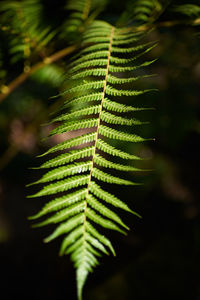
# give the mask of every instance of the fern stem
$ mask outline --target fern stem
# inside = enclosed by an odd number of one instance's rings
[[[94,169],[95,159],[97,147],[97,143],[99,136],[99,129],[101,121],[101,115],[103,108],[103,103],[105,98],[105,94],[107,83],[107,79],[109,70],[111,51],[114,33],[115,28],[113,27],[112,26],[110,37],[110,39],[108,51],[107,64],[105,77],[104,81],[105,81],[103,89],[101,102],[100,107],[100,111],[99,111],[97,127],[96,132],[97,133],[96,138],[94,142],[94,154],[92,158],[92,164],[90,172],[89,177],[87,188],[86,197],[85,195],[84,211],[83,230],[83,239],[84,243],[83,254],[83,265],[84,263],[86,247],[86,242],[87,244],[86,237],[86,229],[87,215],[87,211],[88,203],[87,199],[89,195],[91,182],[92,182],[92,174]],[[83,291],[79,291],[79,299],[81,299],[81,292]]]
[[[96,131],[97,133],[96,138],[94,144],[94,154],[92,160],[92,165],[89,177],[89,180],[87,188],[87,192],[85,202],[85,215],[84,224],[84,228],[86,228],[86,217],[87,201],[86,201],[89,194],[89,190],[91,182],[93,169],[94,169],[94,160],[96,155],[97,143],[99,135],[99,130],[101,119],[101,115],[103,108],[103,102],[105,97],[105,93],[107,82],[107,78],[109,70],[110,60],[111,50],[113,38],[114,32],[114,27],[112,27],[109,46],[108,52],[107,63],[107,65],[105,79],[105,83],[103,89],[102,97],[101,101],[99,114],[98,118],[98,122]]]

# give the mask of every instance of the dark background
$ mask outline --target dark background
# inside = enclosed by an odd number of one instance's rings
[[[200,299],[200,230],[199,207],[200,133],[200,62],[199,58],[200,48],[199,27],[180,25],[170,28],[158,28],[150,34],[149,40],[158,40],[158,45],[147,58],[159,58],[149,70],[157,76],[145,81],[146,88],[154,87],[160,90],[147,95],[140,100],[154,106],[156,110],[145,115],[152,123],[141,130],[141,135],[149,137],[155,137],[155,141],[139,146],[130,146],[130,152],[136,151],[151,158],[143,164],[147,167],[155,170],[139,177],[146,184],[141,188],[120,188],[112,187],[112,191],[142,215],[142,219],[122,212],[121,216],[131,229],[126,237],[116,233],[109,233],[118,257],[102,257],[100,266],[89,276],[84,291],[84,300],[108,300],[173,299]],[[0,248],[1,270],[1,299],[58,299],[76,300],[75,272],[69,257],[58,257],[61,238],[45,245],[42,241],[54,228],[32,229],[27,217],[38,211],[41,206],[41,199],[25,199],[29,192],[25,185],[38,178],[37,171],[28,169],[38,163],[34,157],[49,146],[39,141],[45,134],[45,128],[40,126],[40,121],[46,121],[49,104],[49,97],[57,93],[57,89],[53,86],[29,79],[0,104],[0,117],[1,151],[0,164],[1,168],[0,189]],[[7,62],[10,78],[14,78],[18,73],[17,67],[13,68]],[[114,19],[119,9],[116,5],[116,12],[108,9],[106,18]],[[51,2],[46,5],[49,19],[52,15]]]

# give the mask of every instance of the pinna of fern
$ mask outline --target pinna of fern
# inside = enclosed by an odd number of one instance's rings
[[[69,16],[62,26],[62,29],[60,34],[61,38],[67,39],[71,41],[74,40],[76,41],[79,36],[84,30],[86,26],[86,24],[91,23],[96,17],[104,8],[106,6],[107,0],[79,0],[73,1],[75,0],[71,0],[66,3],[65,9],[69,12]]]
[[[40,212],[30,219],[34,220],[48,215],[46,219],[40,221],[34,226],[42,226],[53,223],[58,224],[55,231],[44,241],[48,242],[63,234],[64,238],[60,250],[61,255],[70,254],[75,266],[77,273],[78,299],[82,300],[82,289],[88,275],[98,263],[98,258],[103,253],[115,253],[111,241],[95,228],[96,225],[123,233],[129,229],[112,208],[116,207],[139,216],[136,212],[132,211],[123,201],[104,189],[103,183],[132,186],[141,184],[111,174],[109,170],[130,172],[135,171],[141,171],[141,169],[125,164],[129,160],[140,160],[140,157],[118,149],[112,145],[112,140],[136,143],[148,140],[120,127],[124,126],[134,128],[145,123],[131,117],[130,114],[148,108],[122,104],[119,100],[122,96],[135,97],[149,91],[132,89],[134,82],[144,76],[133,76],[131,72],[150,65],[153,61],[148,61],[141,63],[136,63],[137,59],[152,48],[152,44],[144,43],[139,43],[144,34],[132,32],[128,29],[118,29],[105,22],[96,21],[86,29],[83,39],[83,47],[71,63],[68,73],[72,86],[62,93],[63,97],[68,96],[60,110],[60,114],[53,119],[52,123],[59,124],[50,132],[50,136],[57,135],[81,129],[81,134],[70,138],[46,151],[41,157],[54,153],[54,157],[43,163],[39,168],[44,169],[50,169],[37,181],[32,184],[44,184],[44,187],[35,194],[28,197],[38,197],[62,193],[44,206]],[[113,157],[121,158],[121,163],[113,162]],[[127,84],[131,85],[130,89],[125,88]]]

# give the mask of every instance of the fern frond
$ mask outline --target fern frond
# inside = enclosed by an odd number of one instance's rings
[[[114,40],[113,41],[113,45],[120,46],[120,45],[124,45],[128,44],[128,45],[138,41],[140,39],[140,35],[139,37],[137,36],[132,36],[134,37],[130,37],[125,39],[126,38],[120,39],[122,38],[118,38]]]
[[[62,93],[61,95],[65,95],[67,93],[74,93],[87,90],[89,89],[90,90],[103,88],[104,86],[104,82],[105,84],[104,80],[99,80],[101,81],[92,82],[88,82],[81,85],[78,85],[72,88],[67,91]]]
[[[45,24],[43,16],[43,6],[42,1],[38,0],[23,0],[21,1],[1,1],[0,9],[1,17],[1,24],[9,28],[12,28],[10,36],[8,38],[9,51],[11,55],[11,63],[15,63],[22,59],[26,60],[30,58],[32,54],[40,54],[40,52],[45,50],[46,48],[51,42],[57,33],[57,30],[51,28],[51,25]]]
[[[200,16],[200,5],[190,4],[184,4],[180,5],[175,5],[172,9],[172,11],[185,15],[191,17],[196,17]]]
[[[153,90],[122,90],[116,89],[111,86],[107,85],[106,89],[106,93],[109,95],[114,96],[137,96],[143,94],[147,92],[152,91]]]
[[[53,153],[59,151],[60,151],[74,147],[87,143],[93,142],[96,138],[96,132],[91,132],[93,133],[84,134],[84,135],[73,138],[72,138],[61,143],[49,149],[49,150],[42,154],[37,157],[42,157],[51,153]]]
[[[102,189],[94,182],[92,182],[90,187],[90,191],[96,196],[106,202],[116,207],[120,208],[124,210],[132,213],[140,217],[137,213],[133,212],[126,204],[117,198],[117,197]]]
[[[100,109],[100,105],[96,105],[89,107],[85,108],[75,111],[72,112],[68,114],[62,114],[62,115],[58,117],[53,119],[51,122],[52,123],[60,121],[64,121],[75,118],[82,116],[86,116],[95,114],[99,113]]]
[[[101,226],[108,229],[119,231],[121,233],[126,234],[125,231],[124,231],[117,225],[113,222],[108,219],[105,218],[96,213],[94,210],[88,207],[87,215],[89,219]]]
[[[90,24],[89,28],[87,33],[86,31],[86,34],[92,32],[96,31],[101,32],[103,32],[105,29],[105,32],[109,31],[107,32],[111,33],[111,31],[113,27],[113,26],[105,21],[99,20],[94,20],[96,21],[91,24]]]
[[[135,25],[139,25],[147,23],[152,23],[162,12],[164,7],[165,7],[169,4],[170,0],[160,1],[162,0],[134,0],[136,1],[129,0],[131,1],[127,1],[127,5],[126,9],[123,13],[119,21],[118,20],[119,25],[126,25],[132,23]]]
[[[62,154],[44,163],[39,167],[36,169],[45,168],[50,168],[66,164],[67,163],[72,162],[78,159],[88,157],[93,155],[95,150],[94,146],[90,146],[92,147],[86,147],[81,149],[73,150],[68,153]]]
[[[50,64],[46,66],[37,71],[31,75],[31,78],[36,81],[38,82],[47,84],[48,83],[56,87],[60,86],[63,82],[64,81],[63,70],[62,68],[55,64]]]
[[[107,50],[108,48],[108,43],[101,43],[97,45],[96,44],[89,46],[86,48],[85,48],[82,50],[80,52],[81,55],[85,55],[84,54],[89,52],[89,53],[97,51],[104,49]]]
[[[87,184],[89,177],[89,175],[81,175],[77,176],[72,177],[74,178],[69,178],[64,180],[53,183],[46,186],[41,190],[37,193],[28,197],[38,197],[42,196],[55,194],[59,192],[63,192],[73,188],[76,187]]]
[[[135,172],[143,171],[139,168],[121,163],[112,162],[109,156],[117,157],[122,160],[143,160],[138,156],[116,148],[111,143],[116,140],[136,143],[150,140],[139,136],[134,133],[121,131],[120,127],[116,129],[116,125],[125,125],[129,126],[147,124],[138,120],[133,116],[125,117],[120,113],[132,113],[152,108],[129,106],[122,102],[123,96],[136,97],[150,90],[136,90],[133,83],[138,79],[146,77],[146,75],[129,77],[128,74],[121,78],[121,72],[133,71],[150,65],[153,61],[135,63],[136,59],[141,57],[153,47],[151,43],[139,44],[139,40],[143,37],[143,34],[129,32],[124,29],[118,29],[105,22],[96,21],[87,27],[82,43],[83,49],[77,54],[70,64],[67,78],[72,80],[69,88],[63,91],[61,95],[68,96],[60,110],[64,112],[53,118],[52,123],[59,122],[59,125],[50,132],[50,136],[57,135],[70,132],[70,138],[46,151],[42,156],[66,150],[40,165],[39,169],[53,168],[33,184],[44,184],[43,188],[30,197],[38,197],[63,193],[60,197],[56,197],[42,208],[42,210],[31,219],[38,219],[51,213],[50,217],[35,226],[42,226],[58,222],[58,228],[44,241],[48,242],[64,234],[60,252],[61,255],[69,253],[77,271],[78,298],[82,299],[82,289],[88,275],[98,263],[97,258],[103,254],[108,254],[108,250],[115,255],[114,250],[109,240],[95,229],[96,225],[126,234],[127,227],[112,207],[116,207],[141,217],[129,208],[124,202],[102,188],[103,183],[132,186],[142,184],[124,179],[120,174],[116,176],[106,172],[113,171]],[[73,131],[81,129],[81,136],[73,137]],[[124,89],[124,85],[129,84],[128,88]],[[76,149],[70,150],[71,147],[79,147]],[[130,43],[128,48],[124,47]],[[120,84],[120,88],[115,87]]]
[[[109,37],[103,36],[97,36],[95,37],[88,37],[84,40],[88,43],[103,43],[108,42],[109,45],[110,37],[108,36]]]
[[[134,142],[142,142],[146,140],[148,140],[134,134],[131,134],[119,131],[112,128],[107,127],[103,125],[100,125],[99,129],[99,133],[104,136],[112,139],[125,141]]]
[[[89,128],[94,127],[98,125],[98,120],[94,119],[90,119],[86,120],[82,120],[67,122],[62,125],[61,125],[54,129],[50,132],[49,136],[51,136],[67,132],[74,130],[76,130],[84,128]]]
[[[54,239],[63,234],[66,234],[72,230],[78,226],[76,225],[81,225],[83,221],[83,216],[80,214],[77,215],[66,222],[61,223],[51,235],[50,235],[44,240],[46,243],[49,242]],[[74,234],[78,236],[76,230],[74,230],[73,233]],[[68,237],[69,239],[69,236]]]
[[[98,52],[90,53],[81,57],[70,64],[70,67],[73,67],[73,65],[81,64],[82,63],[89,60],[100,58],[106,58],[108,55],[108,51],[96,51]]]
[[[105,247],[97,240],[88,232],[86,235],[86,240],[94,247],[98,249],[104,253],[108,255],[109,254]],[[92,259],[94,260],[96,265],[99,264],[97,260],[94,255],[92,255]]]
[[[109,144],[99,138],[96,145],[97,149],[102,150],[104,152],[109,154],[113,156],[117,156],[123,159],[137,160],[141,160],[141,158],[137,156],[129,154],[130,153],[125,152],[115,148]]]
[[[81,71],[71,76],[71,79],[78,79],[83,78],[87,76],[105,76],[106,72],[106,70],[101,68],[97,68],[99,69],[94,69]]]
[[[138,120],[134,119],[122,118],[124,117],[117,116],[111,113],[103,111],[101,115],[101,120],[107,123],[114,124],[125,125],[129,125],[129,126],[134,125],[149,124],[146,122],[142,122]]]
[[[87,229],[90,234],[104,245],[108,247],[110,249],[114,256],[115,256],[115,252],[113,247],[112,246],[111,242],[103,235],[98,233],[98,231],[89,223],[91,222],[87,222]]]
[[[132,38],[137,38],[135,37],[143,38],[145,36],[146,32],[144,33],[143,31],[139,32],[130,33],[130,29],[127,27],[123,27],[125,28],[118,29],[118,34],[117,32],[114,38],[114,40],[126,40]]]
[[[108,83],[113,84],[125,84],[136,81],[139,79],[146,77],[148,76],[140,76],[128,78],[120,78],[109,74],[107,78]]]
[[[66,35],[68,38],[69,34],[73,38],[75,34],[79,35],[83,30],[87,22],[92,21],[99,12],[104,8],[106,0],[99,1],[83,0],[75,0],[77,1],[69,0],[65,8],[67,10],[71,12],[66,22],[65,21],[62,27],[63,31],[64,31],[61,36],[66,38]]]
[[[64,167],[60,167],[52,170],[53,171],[50,171],[44,175],[43,175],[41,179],[29,185],[49,182],[52,181],[59,179],[79,173],[85,172],[89,170],[90,170],[91,166],[92,166],[91,161],[87,161],[89,162],[81,162],[69,165],[68,164],[68,168]]]
[[[70,73],[74,73],[80,70],[81,69],[90,67],[95,66],[106,66],[107,62],[107,60],[105,59],[94,59],[92,60],[88,60],[90,61],[83,62],[77,65],[72,68],[71,67]]]
[[[114,46],[112,48],[113,53],[126,53],[137,52],[137,51],[145,49],[147,47],[152,45],[152,42],[150,42],[148,43],[139,45],[132,47],[124,47],[122,48]]]
[[[118,216],[118,215],[111,210],[106,207],[95,198],[94,196],[90,195],[88,197],[88,204],[95,210],[107,218],[112,220],[113,221],[117,223],[123,227],[127,229],[129,229],[122,221]]]
[[[87,192],[87,189],[82,189],[75,192],[69,194],[62,197],[57,198],[51,201],[45,205],[39,213],[33,216],[29,217],[29,219],[36,219],[41,217],[49,213],[51,213],[57,211],[61,209],[69,206],[84,199]]]
[[[92,174],[96,179],[109,183],[123,185],[139,185],[139,183],[135,183],[131,181],[122,179],[118,177],[114,176],[111,175],[96,168],[93,168],[93,174]]]
[[[137,70],[139,68],[148,66],[155,62],[155,60],[151,60],[153,61],[147,61],[144,63],[140,65],[132,66],[126,66],[128,67],[124,66],[126,67],[122,66],[123,67],[112,65],[110,67],[110,71],[113,72],[117,73],[119,72],[123,72]]]
[[[34,227],[42,227],[50,224],[54,224],[62,222],[70,218],[71,217],[76,215],[82,212],[84,208],[83,205],[83,203],[77,203],[75,204],[70,206],[70,208],[66,208],[61,211],[60,211],[43,221],[34,225]]]
[[[81,104],[86,104],[88,102],[97,101],[101,101],[102,93],[94,93],[80,97],[76,97],[66,102],[65,102],[64,106],[60,109],[64,109],[72,105]]]
[[[130,106],[116,102],[112,101],[107,98],[105,98],[104,101],[103,106],[108,110],[110,110],[116,112],[128,112],[139,111],[146,110],[150,110],[153,108],[144,108],[140,107],[140,108]]]
[[[133,171],[143,171],[142,169],[136,168],[131,166],[123,165],[115,163],[112,162],[107,160],[98,154],[98,155],[95,156],[94,161],[97,165],[107,168],[115,169],[117,170],[130,172]]]
[[[82,244],[82,238],[77,239],[71,246],[70,246],[66,249],[65,249],[63,244],[61,244],[61,246],[59,254],[60,256],[65,254],[69,254],[72,253],[72,255],[76,252],[77,248],[78,250]]]

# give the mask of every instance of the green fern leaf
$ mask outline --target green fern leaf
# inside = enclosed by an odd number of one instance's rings
[[[70,64],[70,67],[73,67],[73,65],[82,64],[80,63],[88,61],[92,59],[102,58],[106,58],[108,55],[108,51],[96,51],[98,52],[90,53],[81,57]]]
[[[151,91],[153,90],[132,90],[134,91],[130,90],[122,90],[116,89],[108,85],[107,85],[106,89],[106,93],[109,95],[114,96],[137,96],[143,94],[147,92]]]
[[[104,235],[100,234],[99,233],[90,223],[91,222],[87,222],[87,229],[89,233],[104,245],[108,247],[115,257],[115,252],[113,248],[111,243]]]
[[[153,43],[148,42],[150,43],[142,44],[137,46],[125,48],[126,47],[122,48],[114,46],[112,46],[112,49],[113,53],[128,53],[135,52],[141,50],[142,50],[147,47],[151,45]]]
[[[126,232],[124,231],[118,226],[113,222],[108,219],[105,218],[97,214],[93,209],[89,208],[87,210],[87,215],[89,219],[95,223],[96,223],[101,226],[108,229],[115,230],[121,233],[126,234]]]
[[[73,79],[78,79],[83,78],[87,76],[105,76],[106,72],[106,70],[101,68],[96,68],[98,69],[93,69],[81,71],[80,72],[75,74],[70,77]]]
[[[102,36],[102,37],[97,36],[95,37],[89,37],[85,38],[87,44],[88,43],[103,43],[108,42],[109,44],[110,38],[111,37]]]
[[[69,165],[68,164],[68,168],[64,167],[60,167],[52,170],[47,173],[39,180],[29,185],[49,182],[52,181],[59,179],[79,173],[85,172],[89,170],[90,170],[91,166],[92,166],[91,161],[87,161],[89,162],[82,162]]]
[[[114,124],[127,125],[131,126],[129,125],[134,125],[149,124],[146,122],[142,122],[138,120],[134,119],[122,118],[124,117],[117,116],[111,113],[103,111],[101,115],[101,120],[107,123]]]
[[[112,75],[109,74],[107,78],[108,83],[113,84],[125,84],[136,81],[139,79],[146,77],[148,76],[141,76],[129,78],[122,78],[116,77]]]
[[[93,168],[93,174],[92,174],[96,179],[109,183],[123,185],[139,185],[139,183],[135,183],[131,181],[122,179],[111,175],[104,172],[96,168]]]
[[[122,221],[118,216],[118,215],[109,209],[107,208],[97,200],[94,196],[90,195],[88,197],[88,203],[90,206],[91,207],[98,212],[109,219],[117,223],[123,227],[127,229],[129,229]]]
[[[76,121],[66,122],[66,124],[61,125],[54,129],[50,132],[49,136],[53,136],[54,135],[63,133],[84,128],[89,128],[97,126],[98,122],[98,120],[96,119],[90,119],[86,120],[81,120]]]
[[[155,62],[155,60],[151,60],[153,61],[148,61],[140,65],[132,66],[126,66],[128,67],[120,66],[110,65],[110,71],[113,72],[117,73],[119,72],[123,72],[136,70],[141,67],[145,67],[150,65],[151,64]]]
[[[87,90],[89,89],[93,90],[94,89],[98,89],[103,88],[105,83],[103,79],[102,81],[90,82],[85,83],[81,85],[78,85],[70,89],[65,92],[64,92],[60,95],[63,95],[67,93],[74,93]]]
[[[101,101],[102,95],[102,93],[92,93],[92,94],[79,97],[74,98],[69,101],[66,102],[62,108],[63,109],[64,109],[70,106],[78,104],[86,104],[88,102],[97,101]]]
[[[62,197],[57,198],[51,201],[45,205],[39,213],[33,216],[29,217],[29,219],[36,219],[41,217],[49,213],[50,213],[54,212],[71,205],[79,201],[84,199],[87,191],[87,189],[82,189],[75,192],[69,194]]]
[[[84,210],[84,206],[83,203],[77,203],[75,204],[70,206],[70,208],[66,208],[61,211],[58,212],[52,216],[41,222],[34,225],[34,227],[40,227],[45,226],[49,224],[54,224],[59,223],[66,220],[67,219],[77,214],[78,214]]]
[[[90,191],[96,196],[106,202],[116,207],[120,208],[124,210],[132,213],[138,216],[138,217],[142,217],[140,215],[133,211],[123,202],[113,195],[102,189],[94,182],[92,182],[90,187]]]
[[[78,146],[83,144],[92,142],[96,139],[96,135],[98,135],[94,132],[86,134],[84,134],[84,135],[69,139],[49,149],[49,150],[42,154],[37,157],[42,157],[51,153],[53,153],[59,151],[60,151],[71,148],[72,147]]]
[[[52,159],[44,163],[39,167],[36,169],[43,168],[50,168],[66,164],[67,163],[72,162],[78,159],[87,157],[93,155],[95,150],[94,146],[90,146],[92,147],[86,147],[81,149],[73,150],[68,153],[59,155],[59,156]]]
[[[98,249],[102,252],[108,255],[109,254],[105,247],[101,244],[103,243],[101,243],[89,233],[87,233],[86,236],[86,240],[93,246]],[[94,257],[96,256],[93,256],[93,260],[94,260],[97,265],[98,263],[98,262],[96,258]]]
[[[137,160],[141,160],[141,158],[137,156],[129,154],[130,153],[125,152],[115,148],[109,144],[99,138],[96,145],[97,149],[101,150],[113,156],[117,156],[123,159]]]
[[[77,65],[72,68],[71,67],[70,73],[72,73],[76,72],[81,69],[90,67],[95,66],[106,66],[107,62],[107,60],[105,59],[94,59],[92,60],[88,60],[85,62],[83,62]]]
[[[153,61],[147,61],[135,64],[136,59],[143,56],[155,46],[150,43],[139,44],[139,40],[145,35],[125,28],[118,29],[105,22],[95,21],[89,25],[83,35],[82,48],[70,63],[68,72],[66,76],[70,82],[69,87],[59,95],[67,97],[51,123],[60,123],[50,132],[49,136],[58,135],[69,132],[69,138],[48,150],[39,157],[41,157],[61,151],[65,152],[56,155],[40,165],[39,169],[52,168],[33,184],[45,184],[40,190],[30,197],[37,197],[55,195],[54,199],[44,206],[39,213],[30,219],[39,219],[47,215],[46,219],[40,222],[34,226],[43,226],[54,223],[58,225],[52,234],[45,239],[47,243],[63,234],[63,240],[60,251],[60,255],[69,254],[77,271],[77,286],[79,300],[82,300],[82,290],[88,275],[98,263],[98,257],[109,251],[116,255],[111,242],[95,228],[96,225],[126,234],[128,227],[117,213],[113,211],[113,206],[134,214],[139,217],[137,213],[131,210],[128,205],[102,188],[103,183],[132,186],[142,184],[124,179],[120,174],[116,176],[107,173],[107,170],[121,172],[133,172],[144,171],[139,168],[121,163],[116,163],[110,160],[110,156],[117,157],[122,160],[143,160],[138,156],[116,148],[110,143],[117,140],[136,143],[151,140],[139,136],[134,133],[121,131],[120,127],[116,129],[116,125],[124,125],[131,126],[134,131],[134,125],[147,124],[132,117],[125,117],[120,114],[151,109],[151,108],[131,106],[123,103],[123,96],[135,97],[150,91],[135,89],[134,82],[150,75],[135,76],[129,77],[128,72],[150,65]],[[127,90],[122,86],[132,83]],[[80,16],[77,9],[76,14],[77,21]],[[115,96],[122,100],[115,100]],[[126,74],[122,78],[121,73]],[[63,193],[57,197],[57,193]],[[76,149],[70,150],[73,146]],[[115,87],[120,84],[120,88]],[[76,131],[81,129],[80,133]]]
[[[76,228],[72,233],[76,235],[78,237],[76,230],[77,230],[77,225],[81,225],[83,222],[83,218],[82,214],[79,214],[77,215],[66,222],[61,223],[52,234],[47,237],[44,241],[47,242],[49,242],[61,235],[66,234],[72,230]],[[69,240],[72,238],[69,234],[68,239]],[[80,204],[79,206],[81,207]],[[79,233],[79,230],[78,231]]]
[[[107,127],[103,125],[100,125],[99,129],[99,133],[104,136],[112,139],[125,141],[136,142],[142,142],[146,140],[148,140],[134,134],[131,134],[119,131],[112,128]]]
[[[116,112],[128,112],[139,111],[146,110],[150,110],[153,108],[144,108],[142,107],[138,108],[134,107],[119,103],[112,101],[107,98],[106,99],[105,97],[103,106],[108,110],[110,110]]]
[[[64,121],[78,117],[83,116],[91,115],[99,113],[100,109],[100,105],[95,105],[97,106],[93,106],[81,109],[68,114],[64,114],[58,117],[53,119],[51,122],[52,123],[60,121]]]
[[[95,44],[87,47],[80,51],[80,55],[85,55],[85,53],[86,53],[90,52],[89,53],[101,50],[103,49],[106,50],[108,49],[108,43],[101,43],[99,44],[95,45],[97,44]],[[116,48],[119,49],[121,48]],[[134,49],[133,51],[135,51]],[[129,52],[131,52],[130,50]]]
[[[37,197],[49,195],[58,193],[59,192],[63,192],[71,189],[75,187],[81,186],[87,184],[89,177],[89,175],[78,175],[80,176],[75,176],[71,178],[60,181],[50,184],[46,186],[41,190],[35,194],[28,197]]]
[[[115,163],[112,162],[107,160],[98,154],[97,153],[94,159],[94,162],[98,165],[103,167],[108,168],[124,171],[130,172],[135,171],[144,171],[141,169],[130,166],[123,165]]]
[[[117,45],[118,46],[120,45],[131,44],[138,41],[140,39],[140,35],[139,37],[137,36],[132,36],[134,37],[130,37],[125,39],[117,38],[119,39],[114,39],[113,41],[113,45]]]

